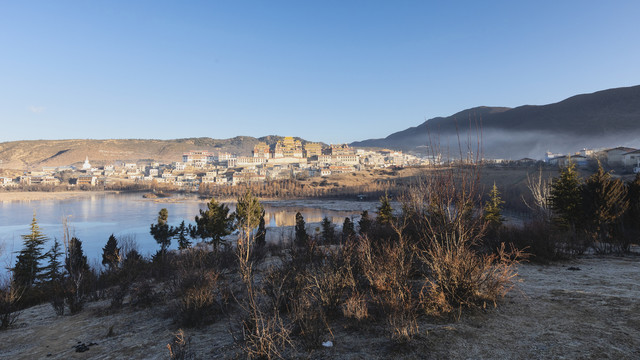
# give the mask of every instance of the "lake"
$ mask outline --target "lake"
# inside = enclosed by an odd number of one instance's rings
[[[169,224],[176,226],[183,220],[188,224],[193,222],[200,209],[206,209],[206,201],[199,199],[196,195],[180,196],[162,199],[143,199],[141,193],[99,193],[91,196],[59,200],[7,201],[0,202],[0,246],[4,247],[3,255],[0,259],[2,267],[7,267],[15,261],[15,253],[22,249],[22,235],[30,233],[30,226],[34,211],[41,231],[51,239],[44,249],[48,250],[54,237],[62,241],[63,219],[67,218],[71,235],[80,239],[83,243],[83,248],[92,265],[101,260],[102,249],[112,233],[118,238],[135,238],[139,251],[147,256],[160,248],[149,233],[150,224],[155,223],[160,209],[167,208],[169,215]],[[361,212],[366,209],[371,213],[375,212],[378,202],[370,202],[335,200],[278,200],[263,202],[267,227],[267,241],[277,241],[292,234],[295,223],[295,212],[300,211],[304,217],[309,234],[313,234],[319,230],[320,223],[324,217],[328,217],[332,222],[340,227],[346,216],[357,221]],[[227,203],[231,212],[235,210],[235,203]],[[171,248],[176,248],[178,244],[174,240]]]

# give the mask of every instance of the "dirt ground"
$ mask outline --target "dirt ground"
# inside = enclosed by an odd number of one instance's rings
[[[519,272],[521,281],[497,308],[463,312],[459,320],[451,319],[436,321],[424,319],[420,321],[420,334],[407,343],[398,344],[391,340],[383,324],[371,326],[333,325],[332,334],[318,341],[332,340],[334,346],[329,348],[319,346],[314,350],[298,349],[295,358],[330,359],[384,359],[393,358],[416,359],[640,359],[640,257],[586,257],[576,260],[548,265],[520,264]],[[166,307],[137,310],[126,307],[118,312],[107,313],[108,302],[89,303],[86,309],[76,315],[56,316],[48,304],[24,310],[14,328],[0,332],[0,359],[168,359],[167,345],[176,329]],[[206,328],[186,330],[198,359],[221,358],[242,358],[230,334],[231,323],[224,319]],[[79,354],[74,347],[80,343],[90,345],[88,351]]]

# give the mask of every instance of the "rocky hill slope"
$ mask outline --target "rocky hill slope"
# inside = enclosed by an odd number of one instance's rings
[[[7,169],[38,170],[46,166],[81,165],[88,155],[91,165],[98,166],[119,160],[132,162],[145,161],[157,161],[165,163],[176,161],[181,161],[182,154],[191,150],[205,150],[213,152],[229,152],[241,155],[250,155],[254,145],[261,140],[271,144],[283,137],[277,136],[269,136],[258,138],[243,136],[239,136],[228,139],[213,139],[208,137],[167,140],[122,139],[100,140],[81,139],[63,140],[40,140],[5,142],[0,144],[0,168]]]

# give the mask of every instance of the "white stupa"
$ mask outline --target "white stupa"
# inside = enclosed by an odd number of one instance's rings
[[[91,166],[88,159],[88,156],[87,156],[84,163],[82,167],[82,170],[91,170]]]

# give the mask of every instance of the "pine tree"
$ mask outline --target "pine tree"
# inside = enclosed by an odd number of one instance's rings
[[[77,237],[72,237],[67,245],[65,261],[65,268],[69,276],[71,283],[69,287],[67,287],[66,296],[69,307],[72,315],[78,312],[83,308],[83,295],[82,290],[84,281],[89,268],[87,262],[87,258],[84,254],[82,248],[82,243]]]
[[[384,225],[390,224],[393,220],[393,210],[390,204],[390,200],[387,194],[380,198],[380,205],[378,208],[376,222],[379,224],[386,224]]]
[[[64,276],[61,270],[62,265],[60,260],[59,260],[62,255],[61,246],[57,239],[54,238],[54,243],[50,250],[46,253],[46,257],[48,260],[48,264],[45,268],[43,277],[45,282],[47,295],[57,315],[64,315],[64,295],[63,286]]]
[[[39,262],[44,258],[43,247],[48,238],[41,232],[37,223],[35,212],[32,219],[30,235],[22,235],[23,241],[23,249],[19,252],[15,266],[12,270],[15,284],[24,289],[31,288],[41,277],[42,268]]]
[[[345,217],[345,219],[343,223],[342,232],[342,237],[344,242],[349,241],[356,237],[354,236],[356,235],[353,221],[348,217]]]
[[[265,220],[265,212],[263,209],[260,219],[257,232],[256,235],[256,245],[260,247],[262,247],[267,244],[266,243],[266,232],[267,232]]]
[[[607,244],[616,241],[613,236],[616,230],[616,225],[627,210],[629,206],[629,202],[627,198],[627,189],[619,179],[612,180],[609,173],[605,171],[599,163],[598,170],[588,178],[582,188],[583,192],[583,202],[586,226],[589,231],[595,240],[599,241],[600,245]]]
[[[306,246],[309,239],[306,229],[306,225],[303,217],[301,213],[297,212],[295,216],[296,223],[295,226],[295,244],[298,246]]]
[[[502,210],[502,206],[505,202],[501,199],[499,191],[494,181],[493,187],[489,195],[489,199],[485,205],[484,210],[484,220],[492,226],[497,226],[501,225],[504,220],[501,214]]]
[[[364,236],[368,234],[371,229],[371,220],[366,209],[361,213],[361,217],[358,223],[359,227],[359,232],[360,236]]]
[[[175,229],[175,235],[177,239],[178,243],[178,249],[181,250],[189,249],[190,248],[192,244],[191,243],[187,237],[189,231],[183,220],[179,226]]]
[[[234,216],[236,223],[236,228],[240,229],[247,233],[253,230],[259,225],[260,219],[264,209],[257,198],[249,190],[243,195],[238,198],[238,199]]]
[[[329,244],[333,243],[335,232],[332,222],[325,216],[322,221],[321,223],[322,233],[322,237],[325,244]]]
[[[44,255],[48,260],[48,264],[44,269],[43,278],[46,283],[49,286],[58,281],[62,280],[61,265],[60,258],[62,254],[60,242],[56,239],[54,239],[54,243],[49,251]]]
[[[640,173],[635,176],[634,180],[627,183],[627,200],[629,203],[629,207],[627,212],[625,216],[625,225],[630,227],[636,231],[636,232],[640,232]]]
[[[175,235],[175,229],[167,224],[168,218],[168,211],[165,207],[159,212],[156,224],[151,224],[150,229],[150,233],[161,247],[161,252],[165,253],[170,246],[172,237]]]
[[[233,227],[233,217],[229,215],[229,209],[226,205],[218,203],[213,197],[207,205],[207,211],[200,210],[200,216],[195,216],[195,226],[189,226],[190,233],[193,238],[199,238],[213,245],[217,249],[224,240],[224,237],[232,233]]]
[[[575,168],[575,164],[570,162],[568,166],[561,170],[560,177],[554,180],[551,185],[550,198],[550,206],[554,213],[553,221],[561,228],[574,230],[579,226],[582,219],[582,196],[580,186],[580,178]]]
[[[102,264],[108,266],[109,270],[113,270],[117,268],[120,261],[120,248],[118,247],[118,243],[116,237],[112,233],[103,249],[102,260]]]
[[[76,279],[81,277],[85,272],[89,270],[87,258],[84,254],[82,247],[82,241],[75,237],[72,237],[68,245],[67,253],[65,259],[65,268],[67,272],[72,278]]]

